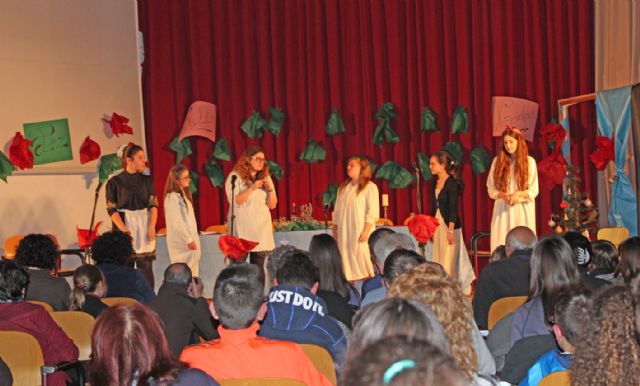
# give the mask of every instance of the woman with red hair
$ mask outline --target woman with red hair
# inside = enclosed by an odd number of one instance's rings
[[[498,154],[493,160],[487,181],[487,186],[489,197],[495,200],[491,225],[490,239],[491,251],[499,246],[504,245],[507,233],[516,226],[526,226],[536,233],[535,200],[538,194],[538,187],[537,166],[535,160],[528,155],[528,148],[521,131],[516,128],[507,127],[504,131],[501,138],[502,146]]]

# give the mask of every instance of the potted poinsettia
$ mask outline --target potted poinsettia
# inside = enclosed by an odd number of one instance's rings
[[[439,223],[439,222],[434,216],[419,214],[413,216],[407,224],[410,232],[418,242],[422,256],[425,256],[425,244],[432,239]]]

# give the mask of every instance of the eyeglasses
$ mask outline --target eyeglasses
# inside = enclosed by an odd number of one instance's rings
[[[183,181],[184,180],[189,180],[192,178],[188,175],[184,177],[180,177],[179,180]]]
[[[265,158],[259,157],[252,157],[252,161],[253,160],[257,162],[265,162],[266,160]]]

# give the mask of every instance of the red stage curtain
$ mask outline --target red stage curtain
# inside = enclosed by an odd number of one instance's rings
[[[345,160],[352,154],[368,155],[379,164],[393,159],[409,170],[417,152],[433,153],[449,140],[460,141],[466,153],[462,175],[466,186],[461,209],[466,239],[475,231],[489,229],[493,203],[486,194],[486,175],[474,176],[467,158],[471,148],[483,144],[494,155],[498,141],[491,136],[491,99],[493,95],[516,96],[540,103],[539,126],[557,115],[556,100],[594,91],[594,14],[592,1],[502,0],[481,1],[459,0],[417,1],[395,0],[342,1],[338,0],[201,0],[179,1],[139,0],[139,17],[145,45],[143,85],[147,145],[156,187],[161,192],[167,172],[175,159],[168,146],[179,130],[190,103],[196,100],[211,101],[218,106],[218,138],[228,139],[234,161],[247,146],[261,144],[269,157],[284,167],[284,178],[276,183],[280,202],[273,218],[290,215],[291,204],[314,203],[316,218],[322,218],[321,194],[328,184],[344,180]],[[200,228],[225,221],[228,205],[222,189],[212,187],[202,169],[215,145],[203,139],[193,141],[194,155],[184,162],[201,175],[196,203]],[[575,107],[571,117],[573,162],[585,170],[586,190],[596,195],[595,177],[588,162],[595,134],[595,109],[590,105]],[[249,139],[238,127],[254,110],[266,113],[271,105],[283,108],[287,119],[278,138],[267,132],[261,140]],[[393,102],[399,118],[391,122],[402,142],[379,147],[372,143],[372,133],[377,123],[373,116],[384,102]],[[415,186],[406,189],[390,190],[385,182],[377,181],[381,193],[390,193],[390,217],[396,224],[417,208],[413,201]],[[560,188],[550,192],[542,188],[537,204],[539,234],[549,232],[547,224],[551,210],[559,211]],[[469,109],[470,134],[451,135],[449,127],[452,113],[460,103]],[[308,139],[314,139],[327,150],[327,161],[309,165],[298,159]],[[348,131],[330,138],[323,130],[331,109],[338,108]],[[436,113],[441,132],[429,133],[419,132],[422,106],[427,106]],[[548,153],[547,145],[537,138],[529,150],[538,161]],[[431,209],[430,183],[423,183],[423,208]],[[232,169],[233,162],[223,162],[225,175]]]

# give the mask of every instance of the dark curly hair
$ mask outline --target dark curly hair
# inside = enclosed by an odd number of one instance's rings
[[[13,261],[4,260],[0,260],[0,300],[5,300],[13,301],[22,299],[24,295],[23,290],[29,285],[29,274],[26,269],[23,268]]]
[[[631,384],[631,380],[640,380],[640,346],[636,337],[636,319],[634,298],[630,290],[625,286],[608,286],[596,293],[593,303],[593,308],[591,320],[585,322],[585,335],[577,342],[576,351],[571,367],[572,371],[572,385],[588,386],[593,385],[605,385],[614,386]]]
[[[134,251],[132,243],[132,239],[130,235],[117,230],[113,230],[103,234],[94,240],[92,247],[92,258],[98,263],[110,263],[119,265],[123,265],[130,257],[134,255]]]
[[[58,248],[51,236],[43,234],[30,234],[23,238],[17,248],[15,258],[16,263],[26,267],[32,267],[44,269],[53,269],[56,265],[59,254]]]

